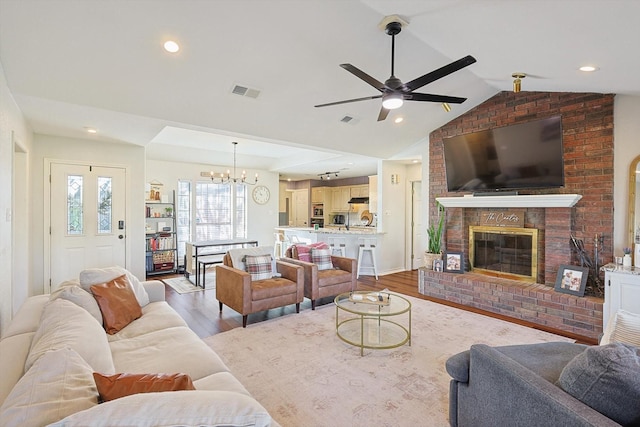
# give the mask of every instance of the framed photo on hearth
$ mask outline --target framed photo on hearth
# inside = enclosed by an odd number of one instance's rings
[[[555,285],[555,290],[559,292],[575,295],[580,297],[584,296],[587,280],[589,269],[586,267],[567,265],[561,265],[559,268]]]
[[[464,260],[462,252],[448,252],[448,251],[444,253],[444,271],[454,273],[464,273]]]
[[[444,271],[443,270],[443,262],[445,262],[441,259],[435,259],[433,262],[433,271],[440,272]]]

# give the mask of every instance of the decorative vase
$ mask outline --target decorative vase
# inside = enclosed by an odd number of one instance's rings
[[[623,266],[628,267],[630,267],[632,263],[632,259],[630,254],[624,254],[623,261]]]
[[[428,270],[433,270],[433,264],[434,260],[442,259],[442,254],[440,253],[433,253],[425,252],[424,255],[424,260],[425,268]]]

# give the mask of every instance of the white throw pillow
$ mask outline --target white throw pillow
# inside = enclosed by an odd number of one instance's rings
[[[267,427],[271,425],[271,416],[255,399],[239,393],[226,391],[209,391],[196,390],[170,392],[137,394],[106,402],[87,410],[76,413],[49,427],[66,427],[81,426],[104,427],[134,426],[138,427],[155,426],[248,426]]]
[[[115,370],[111,353],[104,329],[86,310],[69,301],[62,299],[57,299],[48,303],[43,310],[40,325],[33,339],[25,365],[25,372],[42,356],[49,351],[67,347],[74,350],[97,372],[105,374],[114,374]]]
[[[245,256],[249,255],[254,256],[265,255],[269,255],[273,253],[273,248],[269,246],[260,246],[258,247],[230,249],[228,253],[232,260],[233,268],[244,271],[246,271],[246,267],[243,260]]]
[[[79,276],[80,284],[84,290],[90,293],[91,292],[90,287],[93,285],[107,283],[116,278],[126,274],[128,280],[132,288],[141,307],[146,306],[149,302],[149,297],[144,287],[136,277],[127,270],[121,267],[115,266],[114,267],[100,268],[92,268],[81,271]]]
[[[102,315],[99,307],[93,295],[81,288],[78,282],[73,282],[65,282],[50,295],[50,301],[60,298],[70,301],[87,310],[102,326],[103,322]]]
[[[628,344],[640,347],[640,315],[623,310],[618,310],[615,315],[610,321],[601,340],[600,345],[604,345],[617,342]]]
[[[93,369],[74,351],[67,348],[46,352],[34,364],[18,382],[0,408],[0,418],[2,426],[10,427],[43,426],[60,420],[67,416],[92,407],[98,405],[98,393],[93,376]]]

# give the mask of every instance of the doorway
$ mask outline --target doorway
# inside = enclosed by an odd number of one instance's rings
[[[77,278],[82,270],[95,267],[99,268],[117,265],[126,268],[126,230],[125,226],[126,174],[125,168],[56,162],[51,162],[49,166],[50,187],[49,192],[50,203],[49,222],[49,245],[48,249],[49,273],[48,287],[45,279],[45,292],[52,292],[62,282]]]
[[[422,192],[421,181],[412,181],[410,190],[411,194],[410,201],[410,210],[411,214],[410,223],[410,267],[412,270],[422,267],[424,262],[422,254],[423,254],[425,248],[424,243],[424,234],[421,211],[422,200],[421,195]]]

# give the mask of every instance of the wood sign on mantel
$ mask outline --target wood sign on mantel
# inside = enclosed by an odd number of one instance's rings
[[[501,210],[499,211],[490,210],[486,211],[481,211],[481,225],[499,227],[513,227],[524,228],[524,210],[506,210],[508,211]]]

